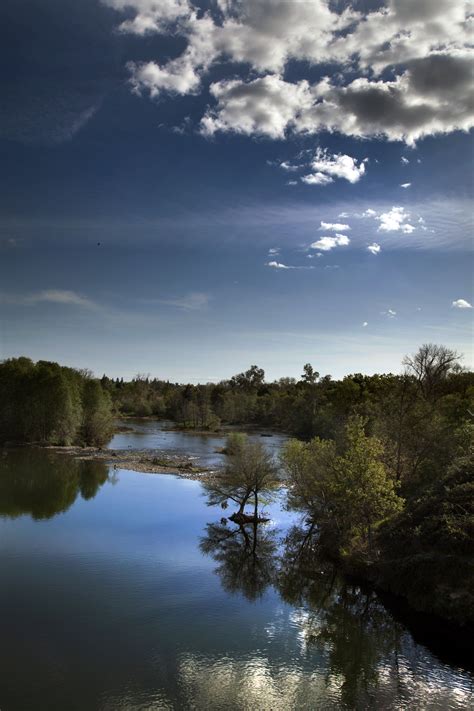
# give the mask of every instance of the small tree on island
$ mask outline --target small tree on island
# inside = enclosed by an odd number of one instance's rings
[[[226,509],[230,500],[239,507],[231,518],[237,522],[245,519],[249,522],[258,520],[258,509],[259,501],[263,495],[268,495],[277,488],[280,482],[274,460],[270,454],[260,442],[251,442],[246,434],[233,434],[228,437],[225,450],[228,460],[227,465],[217,472],[212,481],[205,484],[208,498],[208,505],[212,506],[219,505]],[[252,516],[245,514],[244,509],[249,501],[253,503],[254,509]]]

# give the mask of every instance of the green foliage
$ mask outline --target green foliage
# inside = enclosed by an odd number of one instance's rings
[[[472,543],[474,539],[474,451],[454,460],[446,475],[409,500],[403,512],[382,526],[378,534],[378,543],[382,551],[378,568],[378,581],[393,592],[406,596],[414,606],[461,622],[474,619],[474,563],[472,557]]]
[[[205,485],[208,496],[208,505],[220,505],[226,508],[229,500],[235,503],[238,507],[238,512],[242,513],[246,504],[249,500],[253,500],[255,516],[257,515],[259,496],[270,493],[277,488],[280,482],[275,464],[270,454],[260,442],[252,442],[245,434],[231,434],[228,439],[226,449],[228,457],[227,465],[215,474],[213,480]]]
[[[103,390],[99,381],[91,379],[89,375],[51,362],[41,361],[35,363],[25,358],[7,360],[0,364],[0,442],[36,442],[56,445],[87,444],[104,444],[111,435],[111,416],[112,412],[110,396]]]
[[[322,541],[328,547],[340,552],[348,547],[361,536],[370,547],[372,527],[386,517],[400,510],[403,502],[396,493],[394,484],[382,461],[383,447],[377,439],[366,435],[364,429],[364,419],[353,416],[346,425],[344,442],[339,448],[334,441],[315,438],[308,443],[292,440],[287,443],[282,454],[282,460],[287,472],[289,483],[288,501],[291,507],[305,511],[319,527]]]
[[[83,385],[82,401],[83,407],[83,415],[82,420],[81,435],[85,443],[98,446],[105,444],[111,438],[112,430],[111,399],[109,394],[103,390],[98,380],[86,380]]]

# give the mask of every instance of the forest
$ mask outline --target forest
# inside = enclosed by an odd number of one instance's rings
[[[177,427],[206,431],[233,430],[227,445],[227,466],[218,474],[208,492],[210,503],[235,506],[233,518],[248,539],[246,523],[260,523],[259,504],[285,481],[288,507],[302,513],[304,524],[302,542],[335,560],[347,573],[369,579],[380,587],[406,597],[413,606],[460,623],[472,620],[474,607],[474,568],[471,548],[474,537],[474,373],[463,368],[458,354],[443,346],[428,344],[404,359],[401,374],[351,375],[339,380],[320,375],[310,364],[304,365],[300,379],[286,378],[266,383],[264,370],[255,366],[218,384],[184,385],[137,375],[131,382],[105,377],[96,380],[91,374],[43,361],[35,363],[26,358],[9,359],[0,364],[0,442],[8,443],[72,444],[102,446],[112,434],[114,417],[133,416],[173,419]],[[235,432],[254,427],[280,430],[291,434],[276,465],[262,449]],[[254,518],[245,519],[244,506],[251,504]]]

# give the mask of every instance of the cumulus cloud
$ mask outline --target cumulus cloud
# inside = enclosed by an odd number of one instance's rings
[[[350,231],[351,227],[347,224],[341,223],[329,223],[322,220],[318,229],[321,231],[336,231],[341,232]]]
[[[349,245],[350,241],[349,236],[342,234],[337,234],[334,236],[324,236],[310,245],[310,248],[320,250],[324,252],[329,251],[339,246],[345,246]]]
[[[467,301],[463,299],[458,299],[452,302],[452,307],[460,309],[469,309],[473,308],[470,302]]]
[[[400,184],[400,188],[401,187],[405,189],[409,188],[410,186],[411,188],[411,182],[408,182]]]
[[[394,206],[390,211],[383,213],[376,217],[380,224],[377,231],[385,232],[400,231],[406,234],[412,233],[416,228],[407,221],[410,219],[410,214],[405,211],[404,207]]]
[[[409,159],[404,156],[402,156],[401,159],[401,163],[404,165],[406,165],[410,163]]]
[[[373,254],[374,255],[379,254],[381,250],[381,246],[378,243],[374,242],[372,244],[368,245],[367,250]]]
[[[281,138],[288,132],[307,134],[327,130],[357,137],[382,137],[411,144],[425,136],[470,129],[474,124],[472,51],[470,43],[472,17],[464,0],[386,0],[381,7],[367,11],[354,11],[349,3],[330,3],[325,0],[294,2],[285,0],[218,0],[204,11],[186,0],[102,0],[127,16],[118,26],[119,31],[142,36],[153,32],[181,36],[185,46],[181,54],[161,64],[155,61],[130,64],[131,82],[135,91],[149,93],[153,98],[163,92],[179,94],[194,93],[200,90],[205,75],[216,61],[230,63],[228,76],[210,86],[214,103],[202,118],[201,131],[210,136],[218,131]],[[304,61],[314,66],[335,65],[340,71],[315,83],[302,79],[293,82],[283,79],[286,66],[293,60]],[[237,64],[246,76],[237,79],[232,64]],[[331,175],[316,168],[313,174]]]
[[[123,21],[118,27],[118,31],[124,33],[129,33],[143,36],[143,35],[155,33],[164,33],[171,30],[174,23],[179,19],[187,17],[191,12],[191,7],[187,0],[103,0],[104,4],[118,11],[134,12],[135,14],[133,18]]]
[[[330,154],[325,150],[318,148],[311,164],[312,173],[301,177],[302,181],[308,184],[319,184],[323,185],[333,182],[335,178],[345,179],[351,183],[357,182],[365,173],[365,166],[366,160],[358,162],[355,158],[345,154]]]
[[[286,129],[305,108],[309,109],[312,104],[312,96],[308,82],[304,80],[296,83],[287,82],[279,75],[267,75],[248,82],[236,79],[219,81],[210,85],[210,92],[217,102],[216,108],[209,110],[201,121],[201,132],[206,135],[212,135],[219,131],[232,132],[248,135],[260,135],[275,139],[284,137]]]
[[[362,324],[362,328],[363,326],[364,328],[368,326],[368,322],[366,321],[365,320]]]

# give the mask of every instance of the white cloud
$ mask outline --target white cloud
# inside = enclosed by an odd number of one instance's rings
[[[333,178],[321,172],[317,172],[315,173],[306,175],[301,177],[301,181],[309,185],[322,185],[322,186],[330,184],[334,182]]]
[[[375,217],[377,215],[376,211],[370,208],[368,208],[363,214],[362,212],[362,217],[367,218]]]
[[[374,255],[378,254],[381,250],[381,246],[378,243],[374,242],[368,246],[367,249],[370,252]]]
[[[282,161],[279,165],[283,170],[291,172],[297,171],[303,167],[303,166],[292,164],[287,161]]]
[[[288,181],[287,181],[286,185],[291,186],[295,186],[299,183],[295,180],[290,180]]]
[[[282,263],[280,263],[276,261],[271,261],[266,263],[266,266],[273,268],[280,269],[289,269],[290,267]]]
[[[345,154],[329,154],[328,151],[318,148],[314,157],[311,163],[312,174],[308,174],[301,179],[308,184],[317,184],[324,185],[333,182],[334,178],[344,179],[352,183],[357,182],[365,173],[365,164],[366,160],[358,162],[357,159]]]
[[[202,118],[202,132],[210,136],[220,130],[280,139],[288,132],[307,134],[326,130],[356,137],[380,137],[412,143],[424,136],[467,130],[474,125],[472,102],[472,51],[470,45],[472,19],[468,4],[462,0],[387,0],[384,7],[363,12],[322,0],[295,2],[276,0],[217,0],[204,12],[185,0],[102,0],[118,11],[128,13],[118,30],[142,36],[152,32],[180,36],[185,45],[181,54],[164,63],[130,64],[131,79],[134,90],[156,96],[163,92],[182,94],[200,91],[203,78],[215,62],[236,64],[247,73],[245,78],[235,79],[235,67],[230,65],[227,76],[209,88],[215,102]],[[313,66],[335,65],[337,79],[325,78],[313,85],[304,79],[294,82],[284,81],[286,65],[295,59]]]
[[[401,187],[405,189],[409,188],[410,186],[411,188],[411,182],[408,182],[400,184],[400,188]]]
[[[471,304],[467,301],[463,299],[458,299],[452,302],[452,307],[460,309],[469,309],[473,308]]]
[[[362,324],[362,328],[363,326],[364,328],[368,326],[368,322],[366,321],[365,320]]]
[[[340,218],[346,218],[350,217],[350,214],[346,212],[342,212],[338,214],[339,219]]]
[[[286,265],[286,264],[275,261],[271,261],[264,264],[267,266],[276,269],[288,270],[299,269],[312,269],[315,267],[309,266],[300,266]]]
[[[210,93],[216,99],[217,107],[208,111],[201,121],[201,130],[204,135],[212,135],[219,131],[228,131],[248,135],[261,135],[275,139],[284,137],[286,129],[304,107],[309,109],[312,104],[312,97],[308,82],[304,80],[294,84],[285,81],[278,75],[267,75],[246,83],[238,79],[224,80],[211,84]]]
[[[172,30],[170,26],[178,20],[189,15],[191,10],[188,0],[101,0],[107,5],[118,11],[134,11],[135,15],[132,19],[124,20],[117,29],[121,32],[139,35],[144,35],[154,33],[164,33],[168,30]]]
[[[329,251],[339,246],[345,246],[349,245],[350,239],[345,235],[341,234],[337,234],[334,236],[324,236],[310,245],[311,248],[320,250],[324,252]]]
[[[339,223],[330,223],[321,221],[319,229],[321,231],[336,231],[341,232],[350,231],[351,227],[347,224]]]
[[[392,319],[396,317],[397,313],[396,311],[390,308],[387,311],[381,312],[381,315],[383,315],[390,319]]]
[[[280,248],[276,248],[277,247],[273,248],[269,248],[268,253],[270,255],[278,255],[280,252]]]
[[[405,165],[409,164],[410,163],[409,159],[404,156],[402,156],[401,159],[401,163]]]
[[[376,217],[380,222],[378,229],[378,231],[383,231],[387,232],[396,231],[400,231],[406,234],[410,234],[415,230],[414,226],[407,222],[410,218],[410,214],[405,211],[404,207],[394,206],[391,210]]]

